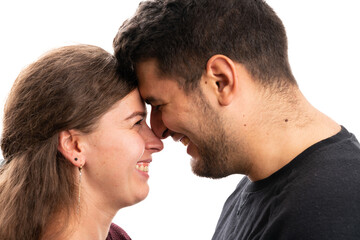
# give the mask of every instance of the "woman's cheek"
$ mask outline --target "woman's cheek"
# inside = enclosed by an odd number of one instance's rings
[[[132,155],[128,157],[132,159],[132,160],[139,161],[143,155],[145,150],[145,142],[141,136],[137,133],[134,133],[131,138],[129,137],[127,142],[126,140],[126,147],[123,152],[127,152]]]

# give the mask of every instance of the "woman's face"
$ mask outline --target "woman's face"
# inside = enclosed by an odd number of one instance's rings
[[[134,204],[144,199],[150,190],[147,181],[149,177],[148,172],[149,165],[152,160],[151,154],[162,150],[163,146],[162,142],[156,137],[145,122],[146,110],[143,102],[137,89],[130,93],[124,98],[116,103],[106,114],[101,117],[95,130],[91,133],[83,136],[82,145],[80,149],[84,149],[83,153],[86,162],[83,168],[82,182],[85,192],[85,196],[106,206],[113,207],[117,209]]]

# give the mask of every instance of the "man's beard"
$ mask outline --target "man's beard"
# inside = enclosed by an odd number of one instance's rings
[[[199,122],[198,128],[201,135],[196,138],[196,145],[198,152],[198,156],[192,159],[191,165],[193,173],[199,176],[217,179],[236,173],[238,173],[234,166],[233,167],[235,161],[241,161],[241,159],[234,159],[240,156],[236,153],[243,152],[242,149],[239,149],[239,145],[234,136],[227,135],[224,126],[224,122],[219,115],[206,101],[202,94],[200,94],[200,98],[197,98],[196,102],[198,107],[200,106],[201,110],[199,118]]]
[[[221,130],[222,129],[218,129],[197,144],[198,154],[196,158],[192,159],[192,171],[197,175],[203,177],[207,177],[215,179],[225,177],[231,174],[229,170],[229,160],[228,158],[229,152],[227,144],[225,144],[226,139]]]

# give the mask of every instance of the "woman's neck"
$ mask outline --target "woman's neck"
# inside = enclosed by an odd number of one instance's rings
[[[89,201],[82,201],[80,209],[80,215],[77,211],[71,216],[66,218],[65,214],[57,214],[53,219],[52,223],[48,226],[42,239],[49,239],[49,235],[52,239],[59,239],[78,240],[82,239],[97,240],[103,240],[107,237],[111,223],[117,211],[111,211],[108,209],[104,212],[105,207],[100,208],[95,201],[87,200]],[[64,223],[66,224],[64,227]]]
[[[77,227],[73,229],[73,235],[68,239],[72,240],[79,239],[100,240],[106,239],[109,231],[110,225],[117,211],[118,210],[112,210],[108,208],[102,204],[99,205],[95,200],[94,202],[91,198],[87,198],[81,205],[80,211],[81,213],[78,220],[72,224]]]

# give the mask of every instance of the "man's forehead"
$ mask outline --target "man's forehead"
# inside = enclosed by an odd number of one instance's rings
[[[147,88],[152,87],[156,87],[156,85],[160,84],[159,81],[161,78],[161,76],[157,67],[157,63],[153,59],[149,59],[149,60],[139,62],[136,66],[136,73],[138,80],[139,85],[139,89],[143,88],[143,87]]]
[[[137,63],[135,67],[136,71],[136,73],[138,76],[142,76],[146,73],[152,75],[160,77],[162,75],[160,69],[159,71],[158,62],[156,59],[152,58],[149,59],[143,60],[142,60]]]
[[[178,82],[176,78],[170,76],[166,76],[160,71],[158,67],[158,63],[156,59],[147,59],[149,60],[144,60],[140,62],[136,65],[136,72],[138,79],[138,83],[139,91],[142,97],[146,103],[160,103],[164,97],[177,91],[182,89]]]

